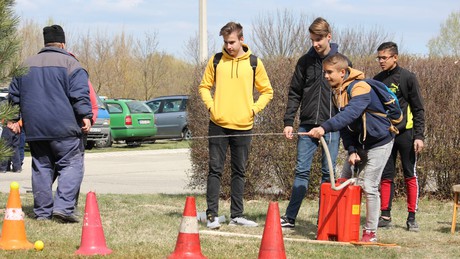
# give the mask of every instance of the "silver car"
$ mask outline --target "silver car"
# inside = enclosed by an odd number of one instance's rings
[[[171,96],[166,96],[158,97],[145,102],[153,111],[155,115],[155,122],[157,126],[157,133],[153,139],[175,139],[186,140],[190,139],[192,135],[190,130],[188,129],[186,108],[187,102],[189,98],[187,95],[175,95]]]

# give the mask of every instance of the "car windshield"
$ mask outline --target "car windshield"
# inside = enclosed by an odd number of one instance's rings
[[[131,113],[152,113],[151,109],[144,103],[139,101],[129,101],[131,102],[126,102],[126,104]]]

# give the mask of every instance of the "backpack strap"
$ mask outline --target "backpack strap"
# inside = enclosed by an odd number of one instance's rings
[[[403,68],[402,67],[400,71],[399,88],[400,89],[402,96],[403,94],[403,97],[407,102],[408,98],[407,80],[410,76],[409,71]]]
[[[215,54],[213,59],[214,75],[214,85],[216,81],[216,70],[217,66],[221,59],[223,55],[223,53],[221,52]]]
[[[256,70],[258,62],[258,57],[252,54],[250,56],[250,64],[252,68],[253,72],[253,87],[255,87],[255,80]],[[216,81],[216,74],[217,70],[216,69],[218,64],[222,58],[223,54],[224,53],[220,52],[215,54],[213,59],[214,75],[214,84]]]
[[[255,81],[256,71],[258,60],[257,56],[256,56],[252,54],[250,56],[250,64],[253,70],[253,89],[255,86]]]

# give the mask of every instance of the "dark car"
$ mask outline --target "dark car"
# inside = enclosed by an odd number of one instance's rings
[[[157,127],[156,129],[154,114],[150,108],[142,101],[126,99],[109,99],[105,101],[110,115],[110,127],[112,140],[117,141],[124,140],[129,145],[139,145],[142,141],[150,139],[155,136],[157,132]]]
[[[157,129],[157,133],[153,139],[174,139],[187,140],[191,138],[192,136],[191,132],[188,127],[186,107],[189,96],[185,95],[174,95],[170,96],[166,96],[158,97],[145,102],[152,109],[155,114],[156,123]]]

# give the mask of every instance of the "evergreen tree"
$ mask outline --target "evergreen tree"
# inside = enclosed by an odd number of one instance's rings
[[[14,14],[13,7],[16,1],[12,0],[0,0],[0,83],[3,87],[7,86],[12,77],[21,75],[25,72],[25,68],[21,68],[19,65],[21,61],[18,58],[20,43],[17,37],[16,32],[19,21],[19,18]],[[2,122],[2,127],[5,127],[6,121],[11,119],[17,117],[18,109],[10,106],[7,102],[2,102],[0,105],[0,118]],[[0,159],[3,159],[11,154],[10,150],[5,145],[3,141],[0,141]]]

